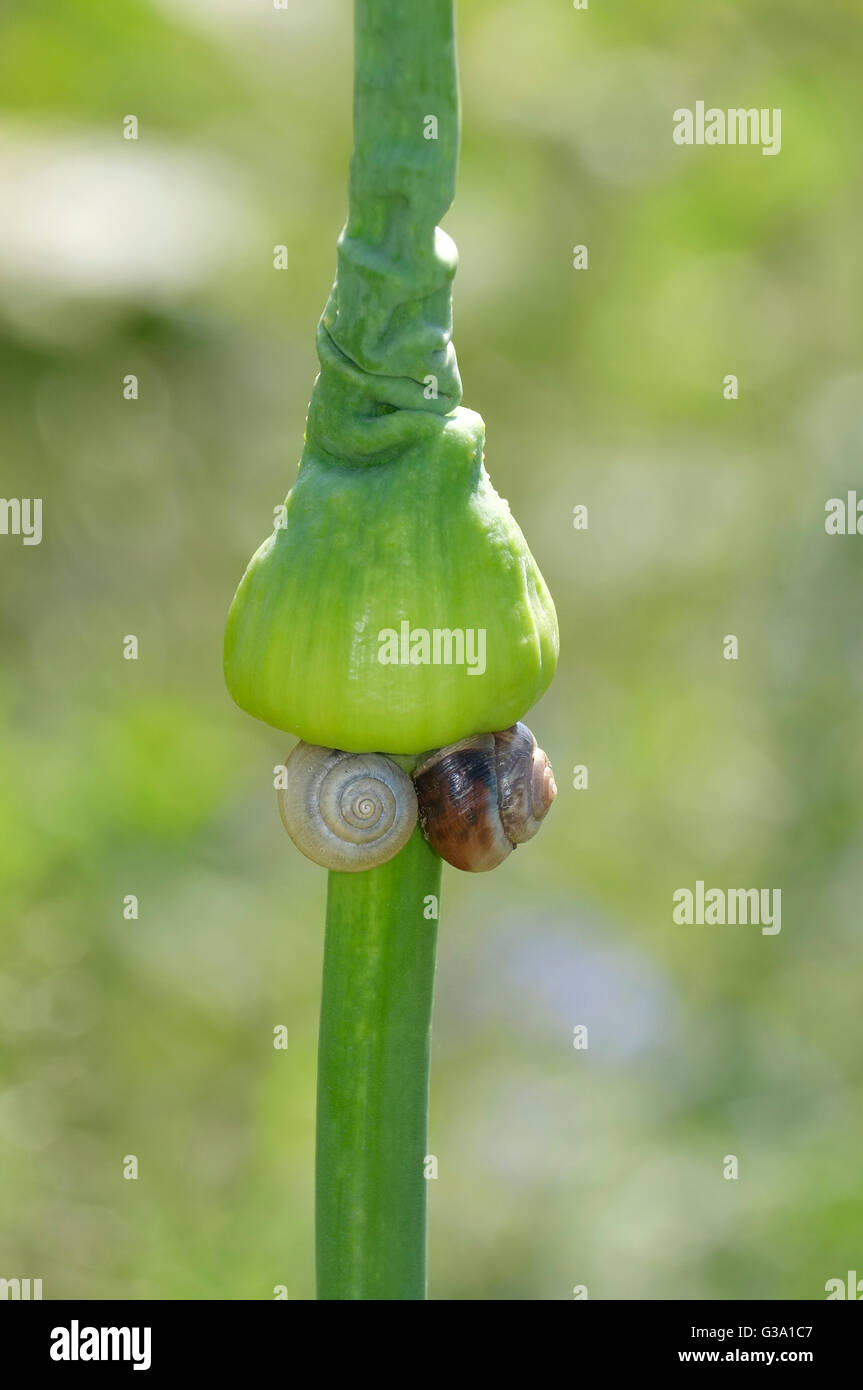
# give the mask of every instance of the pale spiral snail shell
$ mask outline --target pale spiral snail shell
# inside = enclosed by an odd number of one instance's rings
[[[324,868],[346,872],[362,871],[380,865],[396,855],[407,842],[418,820],[417,798],[410,778],[395,762],[380,753],[354,754],[300,741],[286,761],[286,786],[277,793],[282,822],[299,851]]]
[[[414,773],[421,826],[426,837],[439,856],[460,869],[479,873],[496,867],[514,848],[535,835],[557,792],[550,762],[526,725],[519,723],[499,733],[472,736],[423,756]]]

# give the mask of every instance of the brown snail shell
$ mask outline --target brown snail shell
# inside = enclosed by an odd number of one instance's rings
[[[497,866],[517,846],[535,835],[557,792],[550,762],[526,725],[519,723],[499,733],[472,736],[424,755],[414,773],[422,830],[435,851],[454,867],[471,872],[484,872]]]

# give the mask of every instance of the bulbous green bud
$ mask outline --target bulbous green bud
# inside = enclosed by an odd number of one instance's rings
[[[495,493],[483,465],[484,422],[461,405],[461,385],[452,340],[451,286],[457,262],[456,246],[437,224],[453,199],[458,138],[458,100],[452,10],[449,0],[407,5],[391,0],[356,9],[354,136],[348,221],[340,239],[336,282],[318,329],[319,375],[313,392],[299,477],[287,500],[287,519],[254,555],[235,597],[227,625],[225,664],[227,685],[240,707],[307,742],[350,751],[414,755],[470,735],[505,729],[520,719],[547,687],[555,669],[558,639],[555,613],[548,591],[506,502]]]
[[[225,674],[232,697],[248,712],[311,743],[349,750],[415,754],[475,733],[506,728],[521,718],[549,685],[557,661],[557,623],[550,595],[506,501],[497,496],[483,465],[484,424],[476,413],[459,407],[447,416],[411,411],[410,438],[374,465],[341,467],[307,450],[296,485],[287,498],[287,527],[279,527],[252,558],[228,616]]]

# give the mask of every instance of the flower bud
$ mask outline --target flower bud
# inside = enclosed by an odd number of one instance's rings
[[[308,742],[349,750],[414,754],[480,732],[508,727],[520,719],[546,689],[555,670],[558,640],[553,601],[508,505],[495,491],[483,466],[484,424],[476,413],[459,407],[447,416],[410,411],[418,436],[365,467],[342,466],[307,449],[297,482],[287,499],[287,527],[279,527],[254,555],[237,591],[228,620],[225,670],[231,696],[249,713]]]

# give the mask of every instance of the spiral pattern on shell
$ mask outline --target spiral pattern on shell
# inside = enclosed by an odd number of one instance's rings
[[[557,793],[551,764],[527,726],[519,722],[510,728],[493,734],[472,736],[428,754],[419,762],[414,774],[423,833],[437,853],[454,867],[473,872],[487,871],[497,866],[516,846],[534,837]]]
[[[356,754],[300,742],[286,760],[286,786],[278,791],[278,803],[283,824],[299,851],[324,868],[345,872],[361,871],[381,865],[397,854],[410,837],[418,817],[417,797],[411,780],[394,761],[381,754]]]
[[[546,753],[539,747],[530,729],[521,722],[494,735],[498,783],[498,801],[502,822],[508,838],[513,846],[524,843],[536,834],[557,793],[552,767]]]

